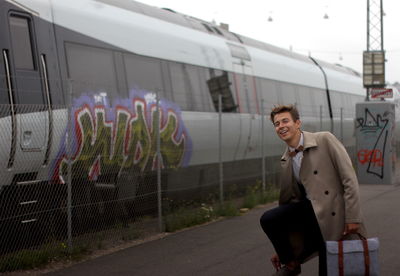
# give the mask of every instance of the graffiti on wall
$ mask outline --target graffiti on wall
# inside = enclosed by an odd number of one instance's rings
[[[109,104],[106,93],[91,95],[84,95],[74,100],[71,116],[72,124],[72,131],[66,132],[74,134],[70,143],[65,139],[59,155],[58,161],[55,165],[54,178],[64,183],[68,172],[68,149],[70,149],[71,161],[71,173],[73,179],[85,179],[108,183],[113,183],[123,172],[136,173],[156,169],[158,164],[157,145],[157,121],[159,122],[160,147],[160,165],[165,168],[174,168],[187,166],[190,160],[192,149],[192,143],[188,132],[184,125],[179,107],[170,101],[162,99],[159,102],[159,121],[157,117],[157,104],[155,94],[139,90],[132,90],[129,97],[125,99],[113,99],[113,105]]]
[[[371,142],[372,148],[364,148],[358,149],[357,155],[359,164],[367,166],[366,172],[377,176],[382,179],[384,176],[385,156],[385,152],[388,141],[388,137],[389,131],[388,127],[389,121],[389,116],[391,116],[391,113],[386,111],[382,114],[378,114],[374,115],[368,108],[365,108],[364,115],[356,119],[357,124],[356,127],[361,133],[365,138]]]

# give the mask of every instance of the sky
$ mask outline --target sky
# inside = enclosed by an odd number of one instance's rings
[[[367,48],[367,0],[245,0],[241,1],[233,0],[204,0],[200,1],[180,0],[139,0],[139,2],[153,6],[167,8],[208,21],[213,21],[217,24],[228,23],[230,31],[243,35],[286,49],[332,63],[338,63],[362,73],[362,54]],[[384,49],[386,53],[386,83],[400,82],[400,28],[398,28],[400,19],[400,0],[383,0],[383,8],[385,15],[383,21],[383,35]],[[326,13],[329,19],[323,19]],[[375,2],[379,3],[379,0],[369,0]],[[272,21],[267,20],[271,17]]]

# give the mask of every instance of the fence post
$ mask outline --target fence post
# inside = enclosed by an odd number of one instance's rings
[[[219,94],[218,99],[218,103],[219,121],[219,125],[218,129],[219,133],[219,173],[220,191],[220,203],[222,204],[224,200],[223,173],[222,151],[222,96],[223,95]]]
[[[72,107],[73,95],[73,82],[70,78],[68,81],[68,92],[69,90],[68,97],[68,118],[66,138],[66,147],[68,164],[67,175],[67,228],[68,248],[71,253],[72,249],[72,155],[73,157],[72,147],[73,143],[72,138],[73,128],[72,130],[73,125],[72,118],[72,111],[73,105]]]
[[[340,110],[340,140],[343,144],[343,137],[344,139],[343,134],[343,107],[341,107]]]
[[[156,122],[156,135],[157,147],[156,151],[157,161],[157,189],[158,211],[158,218],[159,232],[163,232],[162,208],[162,195],[161,174],[161,153],[160,149],[161,145],[160,136],[160,109],[159,102],[160,104],[159,97],[159,90],[157,90],[156,97],[156,114],[155,118]]]
[[[265,191],[266,189],[266,181],[265,162],[264,143],[264,133],[265,135],[264,126],[265,121],[264,114],[264,99],[261,99],[261,145],[262,163],[262,190]]]
[[[323,107],[324,106],[320,105],[320,131],[322,131],[323,121]]]

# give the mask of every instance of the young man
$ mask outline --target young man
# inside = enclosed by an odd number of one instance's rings
[[[365,229],[362,223],[359,200],[358,182],[350,159],[343,145],[329,132],[322,132],[312,133],[301,131],[301,122],[296,107],[289,105],[287,106],[277,106],[272,110],[270,118],[274,125],[277,135],[287,144],[287,148],[281,159],[282,170],[279,206],[264,213],[260,220],[261,225],[274,247],[277,254],[270,259],[277,271],[274,275],[284,276],[299,275],[301,271],[300,265],[317,253],[319,254],[319,275],[326,275],[326,263],[325,240],[339,240],[343,235],[360,233],[365,235]]]

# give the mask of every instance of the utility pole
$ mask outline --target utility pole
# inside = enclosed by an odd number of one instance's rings
[[[367,90],[366,101],[369,101],[369,97],[371,88],[385,88],[385,55],[383,41],[383,0],[367,0],[367,50],[363,52],[363,82],[364,86]]]

